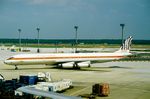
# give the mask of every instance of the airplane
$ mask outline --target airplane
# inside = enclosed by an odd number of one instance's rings
[[[120,49],[112,53],[111,52],[107,53],[106,52],[104,53],[55,53],[51,54],[47,53],[41,54],[43,53],[33,54],[23,54],[15,55],[5,60],[4,63],[9,65],[13,65],[15,66],[15,70],[18,69],[17,65],[35,65],[39,64],[46,65],[55,65],[59,67],[63,67],[70,66],[74,68],[78,68],[86,66],[89,67],[91,66],[91,62],[94,61],[107,61],[118,60],[126,57],[133,54],[130,53],[131,42],[133,38],[131,37],[133,36],[129,36],[124,42],[120,48]]]

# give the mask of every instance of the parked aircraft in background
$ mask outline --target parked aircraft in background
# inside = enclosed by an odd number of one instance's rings
[[[107,61],[118,60],[127,56],[131,55],[130,50],[131,43],[132,39],[131,35],[130,37],[128,37],[122,45],[119,50],[112,53],[61,53],[47,54],[49,53],[41,54],[42,53],[34,54],[22,54],[13,56],[5,60],[4,63],[10,65],[14,65],[16,70],[17,68],[18,70],[17,66],[20,65],[35,65],[39,64],[50,65],[56,65],[61,67],[70,66],[74,68],[78,68],[81,67],[86,66],[90,67],[92,61]]]

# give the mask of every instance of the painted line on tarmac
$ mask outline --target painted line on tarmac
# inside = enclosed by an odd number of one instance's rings
[[[84,90],[90,88],[90,86],[86,87],[82,89],[71,94],[70,93],[71,96],[76,94],[79,93],[80,93]]]

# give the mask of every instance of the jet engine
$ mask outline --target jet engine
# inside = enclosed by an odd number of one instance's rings
[[[81,67],[90,67],[91,62],[89,61],[85,61],[83,62],[71,62],[63,63],[62,62],[61,67],[71,67],[75,68],[78,67],[76,68]],[[60,67],[60,64],[59,65]]]

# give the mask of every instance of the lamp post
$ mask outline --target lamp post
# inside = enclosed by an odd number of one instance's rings
[[[55,52],[58,53],[58,42],[56,40],[55,45]]]
[[[39,39],[39,34],[40,28],[36,28],[38,34],[37,38],[38,40],[37,44],[38,42],[38,46],[37,53],[39,53],[40,52],[39,47],[40,40]]]
[[[74,26],[76,34],[75,35],[75,54],[77,51],[77,46],[78,42],[77,35],[78,37],[77,32],[78,26]]]
[[[19,51],[21,51],[21,29],[18,29],[19,35]]]
[[[120,24],[120,25],[122,29],[122,46],[123,44],[124,41],[123,40],[124,28],[125,24]]]

